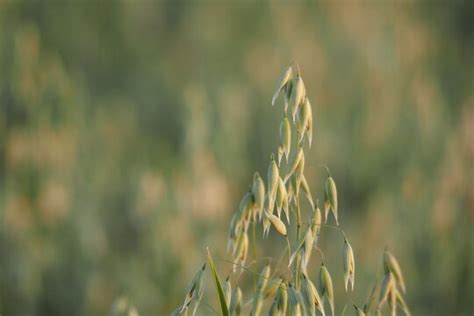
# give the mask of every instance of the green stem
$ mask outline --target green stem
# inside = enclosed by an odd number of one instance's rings
[[[299,198],[297,196],[296,199],[296,208],[297,226],[296,242],[298,243],[300,239],[300,235],[301,221],[301,214]]]
[[[315,250],[319,252],[321,254],[322,262],[324,263],[325,256],[324,255],[323,251],[318,247],[316,247]]]

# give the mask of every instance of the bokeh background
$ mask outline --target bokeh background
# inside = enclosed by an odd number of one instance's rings
[[[376,277],[381,275],[382,250],[387,244],[403,266],[408,285],[407,300],[415,315],[472,315],[474,311],[474,13],[473,1],[359,1],[316,2],[310,1],[129,1],[44,1],[0,0],[0,314],[5,315],[106,315],[117,296],[127,296],[143,315],[168,315],[183,299],[190,279],[205,259],[205,246],[211,247],[222,276],[231,270],[225,250],[228,223],[255,170],[265,173],[270,153],[276,149],[282,106],[270,107],[270,101],[278,74],[294,59],[299,62],[314,111],[315,131],[313,148],[307,152],[307,176],[316,196],[321,196],[325,176],[318,164],[328,164],[338,185],[341,220],[355,250],[357,268],[355,302],[362,306]],[[338,313],[351,300],[343,291],[339,234],[328,230],[321,244],[336,283]],[[272,234],[270,243],[263,243],[262,254],[277,254],[285,242]],[[205,296],[206,303],[215,304],[215,294],[208,277],[210,295]],[[204,305],[201,315],[213,315]],[[320,268],[315,259],[313,275]]]

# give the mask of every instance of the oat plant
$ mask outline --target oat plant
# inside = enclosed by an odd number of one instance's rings
[[[345,291],[351,293],[355,288],[356,261],[352,246],[340,224],[336,183],[328,167],[322,166],[327,176],[325,181],[322,205],[315,199],[304,173],[306,162],[304,149],[311,147],[313,134],[313,120],[312,109],[298,65],[293,62],[283,73],[277,83],[271,103],[275,108],[282,106],[283,115],[279,130],[280,145],[271,156],[265,176],[256,171],[248,191],[244,193],[237,209],[230,220],[228,236],[228,250],[233,269],[224,282],[219,276],[213,258],[208,249],[207,262],[201,266],[192,281],[183,299],[172,315],[195,315],[202,303],[206,266],[214,282],[220,307],[212,309],[213,313],[219,313],[224,316],[231,315],[296,315],[335,315],[335,303],[344,305],[335,298],[334,285],[331,270],[337,268],[328,266],[324,258],[324,251],[317,246],[323,228],[332,228],[341,234],[340,248],[342,254],[343,282]],[[343,308],[343,314],[368,315],[396,314],[400,312],[406,315],[410,313],[404,298],[406,287],[400,266],[393,254],[385,249],[383,256],[383,275],[380,282],[376,281],[368,300],[359,305],[352,300],[350,309]],[[261,238],[266,238],[272,228],[285,240],[280,259],[259,258],[256,254],[255,245]],[[242,274],[247,274],[254,282],[254,287],[249,291],[242,291],[240,284]],[[252,262],[263,266],[258,272],[250,267],[249,253],[253,253]],[[319,268],[310,263],[312,255],[319,256],[321,263]],[[310,271],[320,271],[317,280],[310,277]],[[255,233],[257,225],[262,225],[262,237]],[[295,232],[295,236],[289,236],[291,224],[296,227],[290,232]],[[206,305],[206,315],[212,312]],[[327,223],[333,217],[333,226]],[[287,260],[282,269],[282,260]]]

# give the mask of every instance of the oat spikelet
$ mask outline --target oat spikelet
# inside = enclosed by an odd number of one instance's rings
[[[225,299],[226,305],[230,308],[231,299],[232,295],[232,289],[230,281],[229,276],[227,276],[224,287],[223,288]]]
[[[285,102],[284,108],[284,112],[287,113],[290,102],[291,95],[294,89],[294,82],[293,80],[289,80],[285,86],[284,89],[284,104]]]
[[[305,313],[304,304],[305,304],[303,299],[300,293],[296,291],[296,290],[291,282],[288,286],[288,313],[289,315],[300,316],[307,313]]]
[[[242,292],[240,288],[241,287],[238,287],[233,291],[230,305],[229,312],[231,316],[238,316],[241,314],[242,300]]]
[[[285,225],[281,219],[274,215],[268,212],[265,212],[265,214],[268,219],[274,227],[275,228],[277,232],[286,237],[287,234],[287,230]]]
[[[284,182],[286,183],[289,178],[294,174],[300,164],[304,159],[304,152],[302,147],[300,145],[292,160],[290,164],[290,168],[285,178]]]
[[[328,177],[325,184],[324,203],[325,217],[325,222],[326,224],[328,217],[329,211],[330,209],[335,219],[337,225],[339,225],[338,220],[338,211],[337,192],[336,185],[332,177],[328,175]]]
[[[270,269],[270,265],[266,265],[262,270],[259,276],[258,280],[257,287],[254,297],[253,305],[251,315],[256,316],[260,315],[263,303],[263,294],[266,287],[269,279],[271,270]]]
[[[404,293],[406,292],[406,288],[404,279],[401,270],[400,266],[396,258],[386,249],[385,248],[384,255],[384,267],[385,273],[392,272],[396,282],[400,287]]]
[[[294,80],[293,87],[290,95],[290,99],[289,103],[292,108],[292,114],[293,122],[296,123],[296,115],[301,105],[304,100],[306,92],[302,78],[298,75]]]
[[[393,276],[392,272],[388,272],[385,276],[383,280],[381,285],[379,298],[378,309],[382,309],[381,308],[389,298],[389,294],[392,292],[395,287]]]
[[[233,271],[235,272],[239,266],[239,264],[242,270],[247,257],[249,244],[249,240],[247,232],[242,232],[244,233],[241,233],[237,241],[237,243],[233,253],[234,259],[237,259],[233,266]]]
[[[250,213],[253,207],[253,199],[252,195],[250,191],[249,191],[244,194],[241,200],[237,212],[234,214],[229,227],[229,231],[228,250],[231,246],[235,247],[235,242],[239,234],[243,231],[247,230],[249,222]]]
[[[181,314],[187,309],[192,301],[194,301],[194,310],[196,310],[202,298],[203,294],[203,285],[202,280],[203,274],[206,266],[204,263],[200,270],[196,273],[191,283],[189,288],[182,306],[179,312]]]
[[[297,140],[299,144],[301,143],[306,133],[311,115],[312,115],[311,106],[310,102],[309,102],[308,98],[305,98],[301,106],[300,106],[296,116],[296,127],[299,138]]]
[[[320,283],[321,295],[327,299],[330,306],[331,311],[331,315],[334,316],[334,295],[333,284],[332,279],[329,273],[329,272],[323,262],[321,266],[320,273]]]
[[[259,173],[257,171],[254,175],[253,183],[252,188],[252,194],[254,205],[254,214],[258,215],[259,219],[261,220],[263,214],[265,195],[265,188],[264,183]],[[255,217],[254,215],[254,219],[255,221]]]
[[[286,315],[287,308],[288,304],[288,291],[286,283],[282,279],[279,286],[279,289],[277,295],[277,306],[278,314],[281,315]]]
[[[301,187],[304,194],[310,204],[312,209],[314,209],[314,203],[310,190],[309,186],[306,179],[304,175],[302,175],[301,178]]]
[[[310,257],[312,253],[312,249],[316,247],[321,225],[321,213],[318,207],[313,213],[313,218],[312,216],[311,222],[301,240],[298,245],[289,259],[289,263],[288,268],[292,265],[298,254],[301,258],[301,267],[304,273],[306,273],[306,268],[309,263]]]
[[[397,289],[396,294],[396,303],[401,307],[404,312],[406,316],[410,316],[411,314],[407,305],[405,301],[399,291]]]
[[[286,160],[288,162],[291,145],[291,130],[290,123],[286,115],[286,113],[280,125],[280,142],[281,142],[280,146],[284,154],[285,154]]]
[[[313,213],[313,217],[311,229],[314,237],[313,238],[313,245],[316,250],[317,247],[317,242],[318,242],[321,229],[322,221],[321,216],[321,212],[318,205],[316,207]]]
[[[287,191],[282,179],[279,177],[277,193],[276,198],[276,204],[278,217],[281,218],[281,211],[284,207],[288,208],[287,205],[288,196]],[[289,210],[285,210],[286,215],[287,217],[287,221],[289,221]]]
[[[270,308],[269,315],[275,315],[277,316],[286,315],[286,311],[288,302],[288,294],[286,286],[286,283],[282,280],[280,280],[280,284],[278,286],[278,292],[277,292]]]
[[[322,300],[315,286],[308,276],[303,272],[302,279],[302,288],[303,298],[305,302],[305,305],[308,315],[315,315],[316,308],[323,316],[325,316],[325,312]]]
[[[276,86],[275,91],[272,98],[272,105],[273,107],[280,93],[284,88],[287,84],[290,79],[291,79],[293,71],[292,72],[292,67],[290,66],[282,73],[278,81]]]
[[[279,167],[281,166],[281,162],[282,158],[284,155],[284,150],[282,146],[280,144],[277,149],[277,166]]]
[[[352,285],[351,286],[350,288],[352,292],[354,288],[354,283],[355,265],[354,256],[352,248],[350,244],[347,240],[348,239],[344,238],[343,255],[344,277],[345,290],[348,291],[348,284]]]
[[[278,191],[279,171],[276,162],[275,163],[274,155],[272,153],[270,164],[268,168],[267,175],[267,191],[268,207],[267,211],[272,212],[273,212],[276,197],[277,189]]]

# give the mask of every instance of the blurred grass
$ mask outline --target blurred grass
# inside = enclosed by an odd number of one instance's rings
[[[251,179],[254,169],[264,173],[270,152],[274,150],[281,109],[272,108],[269,101],[280,70],[293,59],[300,63],[315,110],[315,144],[307,157],[308,181],[321,193],[323,176],[317,165],[323,162],[329,166],[340,191],[341,218],[353,245],[358,267],[356,301],[362,301],[368,293],[385,245],[392,247],[406,273],[408,288],[407,299],[415,315],[470,315],[474,310],[474,199],[474,62],[473,3],[464,0],[447,3],[407,2],[356,3],[348,2],[251,2],[117,1],[16,1],[0,0],[0,313],[7,315],[104,315],[116,297],[127,295],[143,315],[171,312],[179,302],[193,273],[205,259],[205,246],[224,256],[226,229],[230,216]],[[231,266],[216,257],[216,265],[224,271]],[[335,243],[330,239],[321,241],[326,249]],[[338,260],[339,249],[334,249],[333,260]]]

